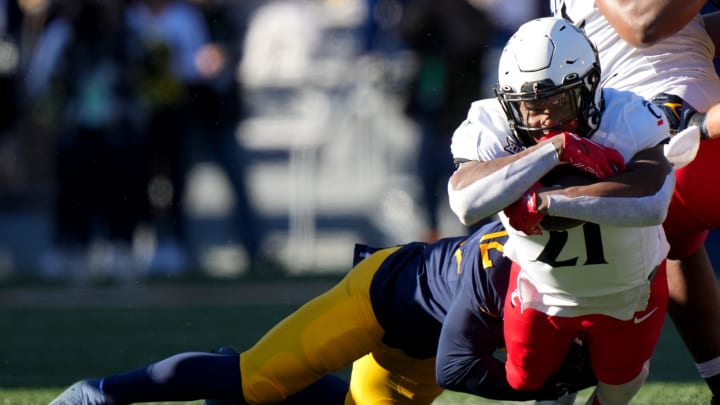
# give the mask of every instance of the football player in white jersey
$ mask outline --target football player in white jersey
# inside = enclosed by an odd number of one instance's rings
[[[448,186],[451,208],[466,225],[498,213],[510,235],[504,253],[514,261],[505,309],[505,337],[508,353],[506,365],[508,382],[516,389],[538,388],[557,369],[574,337],[586,335],[593,370],[600,381],[592,399],[598,403],[626,403],[636,394],[648,374],[648,362],[661,331],[666,309],[667,287],[664,262],[668,247],[662,227],[674,186],[673,168],[663,155],[663,144],[670,136],[667,120],[660,108],[630,92],[600,89],[600,66],[594,46],[580,30],[565,20],[549,17],[524,23],[508,42],[500,58],[496,98],[473,102],[467,118],[453,134],[452,153],[458,167]],[[547,175],[557,168],[571,166],[597,179],[589,184],[562,188],[546,182]],[[550,216],[571,218],[585,222],[565,230],[544,230],[543,223]]]
[[[695,361],[700,373],[713,393],[713,403],[720,403],[720,289],[704,245],[709,229],[720,228],[720,212],[710,201],[720,196],[720,192],[706,185],[718,183],[717,157],[720,152],[720,83],[713,65],[713,56],[718,55],[720,38],[720,12],[705,16],[705,25],[698,11],[706,4],[704,0],[629,1],[606,0],[549,0],[554,16],[564,17],[583,29],[598,48],[605,86],[632,91],[665,107],[668,116],[677,129],[694,124],[700,127],[704,138],[694,162],[677,171],[677,185],[664,227],[671,247],[667,264],[669,287],[669,314]],[[694,110],[706,112],[692,116]]]
[[[678,95],[699,111],[707,111],[709,107],[720,102],[720,81],[714,69],[713,62],[715,48],[698,11],[704,4],[706,0],[644,1],[584,0],[550,0],[553,15],[570,21],[582,29],[598,49],[602,71],[602,87],[633,91],[649,99],[660,93],[669,93]],[[646,9],[659,11],[655,6],[668,3],[677,6],[667,11],[668,16],[653,25],[654,30],[644,29],[643,21],[649,21],[652,15],[634,14],[632,4],[649,3]],[[631,5],[622,7],[614,3],[623,3]],[[693,87],[692,91],[685,90],[686,87]]]

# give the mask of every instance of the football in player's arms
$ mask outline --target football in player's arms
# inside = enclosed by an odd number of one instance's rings
[[[577,169],[570,165],[559,165],[541,179],[541,184],[546,187],[563,188],[575,186],[581,186],[591,184],[597,182],[597,178]],[[543,229],[549,231],[558,231],[570,229],[582,224],[586,221],[575,219],[556,216],[545,215],[540,224]]]

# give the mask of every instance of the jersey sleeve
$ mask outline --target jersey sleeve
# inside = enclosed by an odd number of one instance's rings
[[[599,144],[613,148],[622,154],[627,162],[640,151],[652,148],[667,141],[670,136],[669,124],[663,112],[656,106],[631,92],[623,91],[617,91],[613,89],[604,89],[605,108],[603,112],[600,126],[597,132],[590,138]]]
[[[509,153],[503,150],[507,144],[507,135],[510,131],[506,118],[497,100],[488,98],[476,101],[472,103],[466,118],[453,133],[451,148],[452,155],[456,163],[464,161],[475,160],[487,161]]]

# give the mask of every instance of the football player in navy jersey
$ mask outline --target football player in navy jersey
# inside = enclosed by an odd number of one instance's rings
[[[74,384],[53,401],[50,405],[79,405],[124,404],[137,402],[193,400],[207,398],[230,400],[232,404],[307,403],[337,404],[356,403],[430,404],[445,388],[500,400],[551,400],[595,384],[596,380],[582,356],[569,353],[567,362],[540,390],[516,391],[507,384],[503,362],[493,355],[503,346],[503,304],[508,286],[510,262],[502,255],[507,234],[499,222],[491,222],[469,236],[442,239],[432,244],[416,242],[384,249],[356,248],[356,265],[334,288],[310,301],[279,323],[255,344],[238,355],[197,352],[179,354],[135,370],[102,378],[84,380]],[[353,364],[349,385],[331,374]]]

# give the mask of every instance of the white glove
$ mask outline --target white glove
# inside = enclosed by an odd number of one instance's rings
[[[691,126],[672,136],[668,144],[664,145],[664,153],[666,157],[674,166],[675,170],[679,169],[687,165],[695,158],[700,146],[700,129],[696,126]]]

